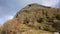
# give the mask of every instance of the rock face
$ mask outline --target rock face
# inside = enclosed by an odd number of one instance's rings
[[[53,32],[60,32],[60,8],[52,8],[52,7],[43,6],[38,4],[31,4],[27,6],[18,12],[17,13],[13,19],[6,22],[2,27],[3,30],[2,30],[2,34],[43,34],[44,33],[44,34],[53,34]],[[32,30],[30,31],[30,30]],[[5,32],[3,33],[3,32]],[[41,30],[42,30],[42,31]],[[31,33],[32,32],[32,33]],[[42,33],[41,33],[42,32]]]

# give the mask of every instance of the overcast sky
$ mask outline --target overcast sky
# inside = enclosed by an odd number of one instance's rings
[[[60,0],[0,0],[0,24],[2,24],[6,21],[12,18],[13,18],[14,15],[20,10],[27,5],[33,3],[37,3],[42,5],[49,6],[53,7],[60,8]]]

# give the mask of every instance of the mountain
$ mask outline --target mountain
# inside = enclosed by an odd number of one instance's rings
[[[1,34],[53,34],[55,32],[60,32],[60,8],[55,8],[41,5],[37,4],[30,4],[28,5],[22,9],[18,12],[17,13],[14,17],[13,19],[9,20],[3,24],[1,32]]]

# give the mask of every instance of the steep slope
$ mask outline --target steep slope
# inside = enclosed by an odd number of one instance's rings
[[[31,4],[27,6],[18,12],[17,13],[13,19],[8,21],[4,24],[2,29],[3,29],[2,33],[5,32],[4,34],[27,34],[23,32],[27,32],[29,34],[30,30],[34,31],[31,33],[36,34],[33,32],[37,32],[37,34],[43,34],[38,32],[41,32],[41,29],[43,33],[46,34],[48,33],[49,34],[49,33],[54,34],[51,32],[60,32],[60,8],[56,8],[48,7],[37,4]],[[47,33],[45,33],[46,30]]]

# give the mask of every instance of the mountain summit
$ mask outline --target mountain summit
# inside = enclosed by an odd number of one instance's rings
[[[53,34],[53,32],[60,32],[60,8],[54,8],[41,5],[37,4],[29,4],[29,5],[22,9],[18,12],[17,13],[14,17],[13,19],[9,20],[3,24],[1,33],[4,34],[48,34],[46,33],[51,34]]]

